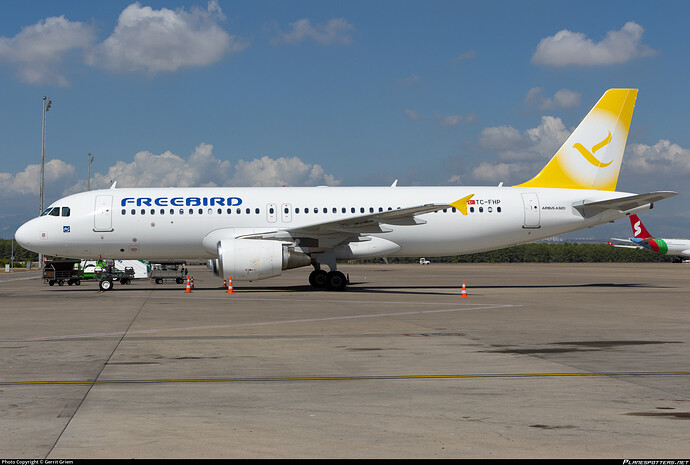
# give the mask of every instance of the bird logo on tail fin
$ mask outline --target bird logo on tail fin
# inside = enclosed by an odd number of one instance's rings
[[[573,147],[581,153],[586,160],[594,166],[598,168],[603,168],[608,166],[614,161],[612,160],[607,163],[604,163],[598,160],[593,154],[610,143],[612,139],[611,133],[609,130],[608,135],[605,139],[593,146],[591,154],[581,143],[575,143]]]

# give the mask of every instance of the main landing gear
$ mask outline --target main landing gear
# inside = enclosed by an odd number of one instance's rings
[[[333,291],[344,291],[348,283],[347,279],[343,273],[339,271],[334,271],[326,272],[325,270],[315,269],[309,276],[309,281],[312,287],[319,289],[327,289]]]

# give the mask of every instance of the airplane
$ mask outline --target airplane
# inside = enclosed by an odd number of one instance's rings
[[[216,276],[237,281],[253,281],[279,276],[283,270],[312,265],[309,282],[314,288],[341,291],[348,285],[346,276],[336,268],[338,260],[378,257],[430,257],[465,254],[504,248],[602,224],[653,207],[653,203],[678,194],[668,191],[637,194],[615,191],[638,89],[608,89],[543,169],[534,178],[513,187],[502,186],[401,187],[396,184],[384,187],[275,187],[115,188],[81,192],[55,201],[39,216],[20,226],[14,237],[23,248],[48,255],[80,258],[107,257],[113,259],[207,259]],[[100,282],[101,291],[112,288],[112,282]]]
[[[677,262],[681,262],[685,258],[690,258],[690,240],[686,239],[666,239],[656,238],[649,233],[639,218],[635,213],[630,216],[630,221],[634,237],[629,239],[613,238],[610,240],[632,245],[615,244],[609,241],[609,245],[616,247],[642,249],[646,249],[657,253],[678,256]]]

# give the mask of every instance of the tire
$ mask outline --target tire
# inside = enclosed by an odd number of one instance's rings
[[[159,278],[156,278],[155,281],[156,284],[161,284],[163,283],[163,279]]]
[[[100,280],[99,285],[99,289],[102,291],[108,291],[113,289],[113,283],[110,279],[104,278]]]
[[[336,271],[332,271],[327,274],[327,279],[326,283],[328,290],[335,291],[344,291],[347,285],[347,280],[345,276],[342,272]]]
[[[176,278],[176,283],[179,284],[183,284],[185,279],[177,277],[179,278]]]
[[[51,286],[54,286],[56,282],[55,280],[51,280],[47,283]]]
[[[324,270],[315,270],[310,273],[309,278],[309,282],[311,286],[317,289],[324,289],[327,285],[327,277],[328,273]]]

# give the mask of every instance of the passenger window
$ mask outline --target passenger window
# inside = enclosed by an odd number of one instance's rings
[[[241,214],[241,209],[239,208],[236,209],[236,214]]]
[[[62,212],[61,216],[65,217],[69,217],[70,215],[70,208],[68,207],[62,207]]]
[[[269,212],[270,214],[274,214],[274,208],[272,207],[270,207]],[[287,214],[287,210],[286,208],[286,212]]]
[[[250,214],[250,209],[248,208],[246,208],[246,214]]]
[[[184,214],[184,209],[180,208],[179,210],[179,214],[182,215]]]
[[[232,209],[231,208],[227,208],[227,214],[231,214],[232,213]]]
[[[258,208],[256,208],[255,211],[256,214],[260,214],[260,209]]]
[[[314,208],[314,212],[315,214],[318,213],[318,208]]]
[[[451,211],[454,213],[456,213],[457,209],[454,207],[453,206]]]
[[[222,209],[220,208],[218,208],[217,211],[218,214],[222,214]],[[230,209],[228,209],[228,213],[230,213]]]
[[[165,209],[160,209],[160,214],[163,215],[165,214]]]
[[[372,207],[370,207],[369,210],[370,213],[373,213],[374,212],[374,208]]]
[[[141,209],[141,215],[145,215],[145,211],[146,213],[145,209]]]
[[[295,208],[295,213],[298,214],[300,213],[300,209],[299,208]]]
[[[122,209],[121,213],[122,215],[126,215],[126,210],[124,209]]]
[[[174,209],[171,208],[170,210],[170,214],[173,215],[174,215]]]
[[[288,207],[284,208],[284,213],[287,214],[289,213],[289,209],[287,208]]]
[[[337,213],[337,208],[335,207],[332,208],[332,213]]]
[[[328,213],[328,211],[326,207],[323,208],[323,213]]]
[[[136,210],[134,209],[132,209],[131,212],[132,215],[135,215],[136,214]]]
[[[351,213],[353,213],[353,215],[356,211],[355,207],[351,207]]]
[[[151,211],[150,209],[151,215],[155,215],[155,209],[151,209]]]
[[[479,211],[480,213],[483,212],[483,207],[479,207]]]
[[[304,211],[305,214],[308,214],[309,212],[309,208],[305,208]]]
[[[470,207],[470,212],[473,213],[474,213],[474,207]]]
[[[489,211],[487,212],[492,212],[493,210],[491,206],[489,206],[487,210]]]
[[[383,212],[383,207],[379,207],[378,211],[381,212]]]
[[[365,213],[365,208],[363,207],[360,208],[360,213]]]
[[[497,212],[500,213],[501,211],[501,207],[497,207]]]
[[[191,207],[189,210],[189,214],[193,214],[194,211]]]

